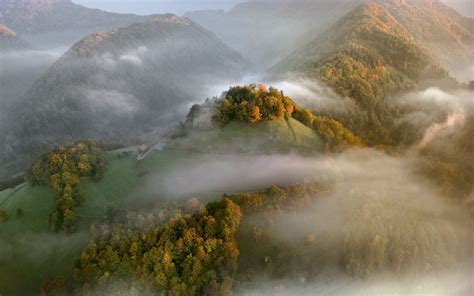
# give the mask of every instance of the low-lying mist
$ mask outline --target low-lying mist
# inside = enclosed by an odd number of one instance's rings
[[[392,157],[373,150],[347,151],[339,156],[303,160],[297,157],[285,160],[288,165],[288,176],[296,171],[329,176],[334,182],[334,186],[330,192],[319,197],[302,211],[270,211],[244,218],[259,232],[251,249],[241,248],[241,257],[256,259],[255,267],[261,271],[250,278],[250,282],[242,287],[242,295],[274,294],[281,295],[309,294],[354,295],[418,294],[463,295],[472,289],[468,274],[473,273],[472,266],[462,258],[469,258],[473,238],[469,236],[472,220],[464,209],[449,201],[449,197],[441,194],[430,181],[416,173],[414,160],[409,157]],[[243,180],[251,179],[254,173],[251,166]],[[253,258],[253,253],[262,254],[262,258]],[[260,175],[262,168],[256,175]]]

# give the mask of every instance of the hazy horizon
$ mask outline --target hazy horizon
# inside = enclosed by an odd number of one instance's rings
[[[183,15],[188,11],[212,9],[213,10],[217,10],[222,9],[227,10],[231,8],[236,4],[245,1],[237,0],[207,0],[199,1],[185,0],[181,1],[165,0],[159,0],[155,1],[151,0],[140,0],[136,1],[130,0],[126,0],[118,2],[113,0],[73,0],[74,3],[91,8],[95,8],[118,13],[131,13],[140,15],[157,14],[172,13],[178,15]]]
[[[183,15],[187,12],[198,10],[208,10],[206,9],[217,10],[221,9],[225,10],[229,10],[235,5],[242,2],[247,2],[248,0],[170,0],[140,0],[136,1],[132,0],[124,0],[119,2],[114,0],[73,0],[74,3],[85,6],[90,8],[94,8],[117,13],[131,13],[139,15],[156,14],[171,13],[179,15]],[[441,0],[445,3],[458,11],[462,15],[470,17],[474,17],[474,1],[468,0]]]

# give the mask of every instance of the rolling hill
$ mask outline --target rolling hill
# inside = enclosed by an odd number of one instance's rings
[[[174,124],[173,119],[178,118],[192,100],[204,96],[207,87],[226,79],[238,79],[246,64],[239,54],[229,48],[211,33],[188,19],[171,15],[155,17],[150,21],[90,35],[77,43],[56,62],[50,68],[33,86],[19,102],[12,113],[12,117],[22,119],[12,121],[8,134],[8,140],[1,149],[4,156],[10,151],[18,155],[19,149],[26,154],[37,155],[46,148],[59,143],[65,143],[84,138],[99,138],[105,141],[126,141],[135,139],[146,133],[151,132],[159,125],[164,126]]]
[[[37,293],[42,281],[48,277],[60,275],[71,276],[74,260],[86,244],[89,238],[87,233],[90,225],[102,221],[112,209],[119,210],[139,207],[151,202],[151,195],[156,202],[156,188],[160,187],[160,196],[170,198],[175,189],[169,186],[174,171],[182,174],[200,163],[204,159],[211,162],[223,157],[237,155],[241,156],[289,151],[302,152],[322,150],[322,140],[314,131],[295,120],[291,119],[264,122],[254,125],[238,122],[233,122],[216,130],[204,131],[183,138],[179,138],[166,145],[162,151],[154,151],[142,161],[136,161],[137,148],[133,147],[108,152],[108,166],[101,181],[85,181],[82,187],[86,197],[77,212],[80,222],[77,233],[67,235],[51,233],[48,226],[48,214],[55,208],[52,190],[46,187],[25,184],[0,192],[0,207],[8,212],[9,220],[0,223],[0,277],[5,280],[0,281],[0,289],[6,293]],[[217,183],[215,188],[200,192],[181,191],[181,195],[173,197],[185,200],[197,194],[211,198],[221,195],[233,188],[220,188]],[[260,189],[273,184],[274,180],[263,180],[245,187],[234,187],[239,191]],[[34,252],[40,256],[25,256],[33,243],[36,247]],[[17,214],[17,209],[22,209],[22,215]],[[228,148],[230,144],[234,145],[233,149]],[[294,178],[304,177],[295,175]]]

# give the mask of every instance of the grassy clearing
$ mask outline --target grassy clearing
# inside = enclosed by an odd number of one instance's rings
[[[134,154],[120,159],[116,156],[124,151],[123,149],[108,153],[109,165],[101,182],[84,181],[83,188],[87,197],[78,209],[78,215],[81,216],[80,231],[71,235],[50,233],[48,226],[48,214],[53,211],[55,204],[52,191],[46,187],[23,184],[15,188],[0,192],[0,207],[8,212],[9,219],[0,224],[0,295],[31,295],[38,294],[41,283],[46,277],[61,275],[70,276],[75,259],[88,241],[88,230],[90,225],[105,215],[108,205],[126,205],[128,198],[138,182],[137,165]],[[16,213],[19,207],[24,211],[20,217]]]

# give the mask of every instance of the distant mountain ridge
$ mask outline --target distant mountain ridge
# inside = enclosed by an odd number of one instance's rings
[[[213,11],[196,11],[187,13],[186,16],[214,32],[225,42],[237,50],[245,57],[263,69],[266,69],[307,42],[308,36],[314,36],[324,30],[357,5],[357,2],[349,2],[344,0],[324,1],[303,0],[291,1],[286,0],[266,1],[260,0],[256,1],[246,1],[238,4],[227,12],[221,10]]]

